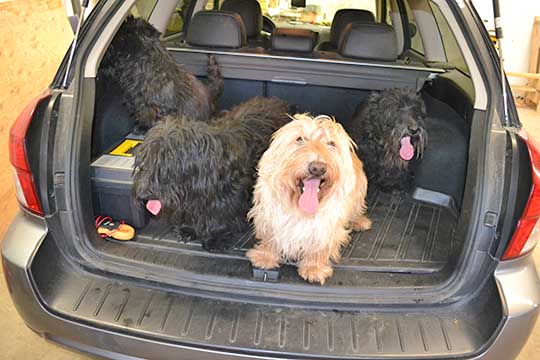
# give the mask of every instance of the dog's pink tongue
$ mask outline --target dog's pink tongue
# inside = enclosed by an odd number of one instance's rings
[[[149,200],[146,204],[146,209],[154,215],[158,215],[161,210],[161,208],[162,206],[160,201],[158,200]]]
[[[408,161],[412,159],[414,155],[414,148],[412,144],[411,145],[411,140],[410,136],[406,136],[401,139],[400,144],[401,144],[399,152],[400,157],[404,160]]]
[[[309,214],[313,214],[317,211],[319,203],[318,198],[318,191],[321,179],[315,178],[314,179],[304,180],[304,190],[299,199],[298,204],[301,209]]]

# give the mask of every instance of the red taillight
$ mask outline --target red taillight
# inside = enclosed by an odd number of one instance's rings
[[[36,187],[28,162],[28,158],[26,148],[26,134],[33,117],[34,112],[41,100],[50,95],[50,91],[47,90],[28,104],[13,124],[10,131],[9,144],[10,162],[14,168],[15,174],[16,195],[22,206],[39,215],[43,215],[43,211],[37,194]]]
[[[502,260],[509,260],[520,256],[528,252],[534,248],[540,236],[540,147],[537,142],[528,136],[526,132],[522,130],[519,135],[527,145],[530,157],[532,170],[532,185],[528,201],[516,227],[514,234],[508,245],[506,250],[502,257]]]

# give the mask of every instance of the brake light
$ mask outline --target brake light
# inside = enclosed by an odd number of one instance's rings
[[[519,135],[527,145],[530,157],[532,170],[532,185],[528,201],[516,227],[514,234],[508,245],[506,250],[502,257],[502,260],[507,260],[515,258],[525,254],[532,250],[537,243],[540,237],[540,146],[535,140],[528,136],[526,132],[522,130]]]
[[[14,169],[14,178],[15,182],[17,199],[21,205],[32,212],[42,216],[44,214],[41,206],[33,176],[28,161],[28,156],[26,146],[26,135],[36,109],[39,103],[45,98],[50,95],[50,91],[48,90],[31,101],[21,113],[13,124],[10,130],[9,145],[10,162]]]

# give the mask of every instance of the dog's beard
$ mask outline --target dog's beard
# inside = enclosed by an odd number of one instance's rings
[[[390,136],[386,141],[384,146],[385,152],[384,165],[388,168],[397,168],[403,170],[409,166],[409,162],[413,160],[422,158],[427,144],[427,135],[425,129],[419,125],[414,132],[411,132],[407,126],[396,126],[392,131]],[[413,152],[409,157],[403,158],[404,145],[410,147],[404,152],[408,151]]]

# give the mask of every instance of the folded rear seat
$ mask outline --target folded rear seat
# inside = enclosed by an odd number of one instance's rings
[[[279,28],[273,31],[271,39],[271,53],[278,54],[284,54],[289,52],[300,53],[304,53],[307,55],[313,55],[313,51],[318,39],[318,33],[305,29],[283,28]]]
[[[396,62],[399,55],[396,35],[394,30],[390,25],[379,23],[374,23],[356,22],[346,26],[340,39],[338,49],[338,53],[343,57],[379,61]]]

